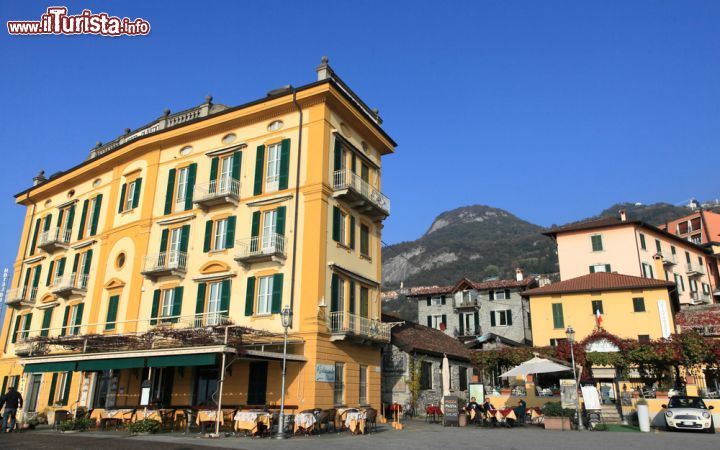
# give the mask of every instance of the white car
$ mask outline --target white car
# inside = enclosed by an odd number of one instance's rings
[[[666,431],[670,431],[683,429],[703,431],[709,433],[715,433],[715,429],[710,411],[714,406],[707,407],[701,397],[687,396],[673,396],[667,405],[662,405],[665,409]]]

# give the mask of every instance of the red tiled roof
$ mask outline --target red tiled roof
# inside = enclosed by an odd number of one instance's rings
[[[454,286],[422,286],[418,287],[410,288],[410,292],[406,296],[410,297],[431,295],[444,294],[451,293]]]
[[[466,361],[470,360],[471,354],[460,341],[447,335],[442,331],[431,328],[406,320],[404,324],[392,327],[391,334],[391,343],[406,352],[411,353],[416,352],[422,354],[427,354],[441,357],[445,354],[448,358]],[[403,319],[383,313],[382,318],[383,322],[399,322]]]
[[[529,290],[523,292],[522,296],[583,292],[651,288],[672,287],[676,284],[668,281],[638,277],[613,273],[600,272],[590,274]]]
[[[476,282],[468,279],[464,279],[455,286],[458,287],[465,281],[471,285],[473,289],[482,290],[512,288],[525,288],[534,283],[535,283],[535,278],[529,277],[520,281],[514,280],[494,280],[482,282]]]

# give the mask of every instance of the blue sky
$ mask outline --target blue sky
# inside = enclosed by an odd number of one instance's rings
[[[114,38],[87,36],[10,37],[4,29],[0,38],[0,80],[2,84],[0,138],[5,173],[0,178],[0,267],[12,266],[24,211],[14,204],[13,195],[27,187],[40,168],[51,174],[82,161],[96,141],[109,141],[128,127],[134,128],[160,116],[166,106],[176,111],[199,103],[210,92],[217,102],[234,105],[262,97],[268,90],[287,84],[299,85],[313,81],[321,55],[329,55],[332,67],[371,106],[380,108],[386,130],[400,143],[396,153],[384,160],[384,190],[392,199],[392,215],[386,222],[384,241],[391,243],[419,237],[439,212],[471,203],[501,207],[542,226],[590,216],[618,201],[680,202],[690,198],[719,198],[720,136],[720,1],[619,1],[614,2],[496,1],[440,2],[336,1],[206,2],[181,1],[65,3],[73,14],[86,7],[98,12],[149,19],[153,27],[150,36]],[[1,20],[36,20],[52,2],[2,1]]]

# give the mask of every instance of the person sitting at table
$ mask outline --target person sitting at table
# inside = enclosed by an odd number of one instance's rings
[[[489,397],[485,397],[484,402],[481,407],[484,416],[483,421],[485,423],[492,423],[494,427],[497,424],[497,420],[495,416],[490,413],[496,409],[490,402]]]
[[[471,423],[476,423],[478,416],[480,405],[476,402],[476,398],[475,397],[471,397],[470,401],[465,407],[465,409],[470,417],[471,417],[470,422]]]
[[[518,422],[522,423],[524,420],[527,408],[526,403],[523,399],[520,399],[517,406],[513,408],[514,414],[515,412],[516,419],[507,419],[507,422],[510,427],[514,426]]]

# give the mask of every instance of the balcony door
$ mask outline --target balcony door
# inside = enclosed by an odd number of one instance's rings
[[[35,374],[31,374],[28,381],[28,387],[26,393],[26,397],[25,412],[36,412],[37,408],[39,393],[41,385],[42,378],[42,374],[39,373]]]
[[[263,253],[271,253],[275,250],[277,215],[277,211],[274,210],[263,212],[262,248]]]
[[[232,174],[233,156],[228,156],[221,159],[220,169],[220,173],[218,181],[218,187],[217,192],[220,193],[226,192],[230,190],[230,182]]]
[[[181,235],[182,229],[179,227],[170,230],[170,238],[169,243],[167,260],[170,267],[177,267],[179,264],[179,255],[181,244]]]
[[[221,300],[222,282],[209,283],[209,289],[207,317],[206,325],[218,325],[220,321],[220,310]]]

